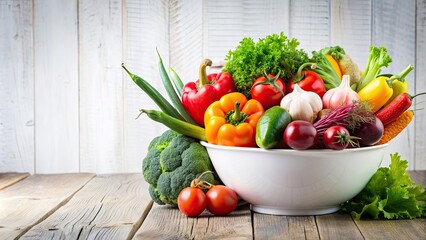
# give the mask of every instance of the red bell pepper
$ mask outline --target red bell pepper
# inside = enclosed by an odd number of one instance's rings
[[[231,92],[235,92],[236,90],[234,81],[229,73],[223,72],[209,74],[207,77],[206,70],[207,66],[211,66],[212,62],[210,59],[206,59],[200,64],[199,75],[199,79],[195,82],[190,82],[185,85],[183,89],[182,98],[182,103],[184,107],[197,124],[204,127],[204,115],[205,111],[210,104],[220,99],[224,95]]]
[[[316,65],[317,64],[311,63],[305,63],[300,66],[297,73],[295,77],[289,80],[287,84],[287,93],[288,93],[292,92],[295,84],[298,84],[303,90],[307,91],[311,91],[316,93],[322,98],[326,91],[325,85],[323,80],[316,72],[309,70],[302,70],[305,68],[309,66],[310,66],[311,69],[315,69]]]

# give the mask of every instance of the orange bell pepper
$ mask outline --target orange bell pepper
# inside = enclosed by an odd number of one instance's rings
[[[204,118],[206,138],[209,143],[228,146],[251,147],[256,147],[255,137],[256,131],[256,126],[259,119],[264,112],[264,108],[260,102],[254,99],[247,100],[244,94],[237,92],[232,92],[221,97],[220,100],[214,102],[209,106],[205,112]]]

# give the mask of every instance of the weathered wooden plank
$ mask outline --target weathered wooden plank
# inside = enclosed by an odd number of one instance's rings
[[[320,239],[318,233],[317,227],[315,221],[315,216],[279,216],[253,213],[253,224],[254,238],[257,239]]]
[[[357,227],[352,218],[350,214],[344,213],[335,213],[326,215],[316,216],[316,222],[321,239],[364,239],[362,234]]]
[[[79,172],[79,120],[78,116],[79,98],[78,70],[79,66],[78,49],[77,0],[67,1],[51,1],[35,0],[34,5],[34,63],[35,67],[34,74],[34,101],[35,129],[35,173],[56,173]]]
[[[94,239],[98,238],[107,239],[131,239],[141,224],[152,205],[152,201],[148,193],[148,185],[144,180],[142,174],[134,174],[124,174],[100,175],[93,179],[78,192],[73,197],[67,204],[59,209],[45,220],[39,224],[35,226],[24,235],[21,239]]]
[[[408,171],[409,175],[410,174],[412,181],[413,181],[418,184],[422,185],[426,187],[426,170],[420,170],[416,171]]]
[[[426,239],[426,218],[421,219],[407,220],[367,220],[355,221],[355,222],[362,233],[365,239],[385,239],[389,240],[396,239],[394,240],[411,239]]]
[[[13,171],[34,173],[34,74],[34,62],[33,19],[33,1],[19,0],[8,0],[0,2],[0,103],[0,172],[6,172]]]
[[[10,186],[22,180],[30,175],[29,173],[21,173],[12,172],[8,173],[0,173],[0,190]]]
[[[80,107],[79,111],[80,127],[80,171],[102,173],[119,172],[123,171],[124,156],[123,149],[123,89],[122,82],[123,72],[121,65],[123,53],[122,34],[122,0],[109,0],[107,1],[79,1],[78,10],[79,33],[78,37],[79,47],[78,51],[79,57],[79,79]]]
[[[330,45],[339,45],[343,47],[348,55],[350,55],[354,62],[357,63],[361,71],[363,70],[367,62],[369,53],[369,47],[371,43],[371,21],[373,17],[371,14],[371,0],[360,0],[356,1],[346,0],[330,0],[331,7],[330,30]]]
[[[203,23],[204,25],[203,17],[209,19],[203,13],[203,5],[208,4],[217,3],[217,1],[212,2],[208,1],[204,4],[203,1],[192,0],[188,1],[181,1],[173,0],[170,5],[170,34],[170,64],[179,75],[184,82],[194,81],[199,78],[197,70],[203,58],[213,58],[214,56],[207,55],[202,56],[205,51],[203,51],[203,35],[209,35],[203,32]],[[214,21],[211,25],[215,25]],[[208,16],[208,11],[205,12]],[[226,13],[221,16],[226,16]],[[213,59],[214,62],[217,59]]]
[[[215,216],[206,211],[205,211],[197,218],[191,218],[187,217],[176,208],[169,206],[160,206],[154,203],[154,205],[141,227],[136,234],[134,239],[253,239],[252,233],[251,216],[250,211],[247,205],[234,211],[230,215],[224,216]]]
[[[33,226],[42,221],[62,206],[83,186],[96,175],[88,173],[81,173],[79,174],[43,175],[33,175],[20,182],[0,191],[0,235],[4,239],[13,239],[19,237],[27,231]]]
[[[313,0],[315,1],[307,0],[297,1],[293,0],[290,4],[290,36],[298,39],[300,43],[300,48],[304,49],[309,53],[313,50],[317,50],[330,45],[330,4],[329,0]]]

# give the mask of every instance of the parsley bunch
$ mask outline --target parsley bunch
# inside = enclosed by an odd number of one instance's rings
[[[377,172],[372,177],[366,187],[356,196],[351,200],[343,205],[342,210],[345,212],[351,212],[352,216],[357,220],[367,216],[376,219],[412,219],[420,217],[426,217],[426,193],[424,187],[413,182],[410,178],[410,175],[405,171],[409,163],[405,160],[401,160],[399,153],[391,154],[391,161],[389,168],[383,167],[379,168]]]
[[[297,49],[299,43],[297,39],[293,38],[289,39],[282,31],[280,34],[273,34],[260,39],[256,42],[251,38],[245,37],[235,49],[229,51],[225,59],[226,63],[223,70],[224,72],[228,72],[233,78],[238,92],[241,92],[249,98],[251,97],[250,92],[253,82],[265,72],[276,75],[280,72],[280,77],[286,82],[293,77],[299,67],[304,63],[308,62],[308,56],[303,49]]]

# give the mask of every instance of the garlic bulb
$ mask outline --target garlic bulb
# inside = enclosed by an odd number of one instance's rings
[[[308,121],[312,123],[316,118],[317,113],[323,108],[321,99],[318,94],[314,92],[306,91],[300,88],[298,84],[294,84],[294,89],[291,93],[287,94],[281,101],[280,106],[287,110],[293,120],[303,120]]]
[[[322,99],[323,104],[325,109],[326,108],[336,108],[340,106],[345,106],[350,104],[355,100],[359,100],[359,98],[358,93],[351,89],[350,84],[350,76],[348,75],[343,75],[341,84],[337,87],[329,90],[325,93]]]

